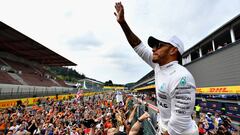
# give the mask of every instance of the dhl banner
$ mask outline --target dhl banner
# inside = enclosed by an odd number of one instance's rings
[[[222,86],[220,87],[209,87],[197,88],[197,93],[208,94],[240,94],[240,86]]]
[[[198,88],[196,89],[196,93],[201,94],[240,94],[240,86],[221,86],[217,87],[204,87]],[[135,92],[143,90],[153,89],[154,88],[155,90],[155,85],[148,85],[150,86],[146,86],[134,89],[134,93]]]

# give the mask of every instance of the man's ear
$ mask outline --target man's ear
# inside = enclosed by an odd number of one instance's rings
[[[172,55],[177,54],[178,50],[176,47],[172,47],[170,50],[170,55]]]

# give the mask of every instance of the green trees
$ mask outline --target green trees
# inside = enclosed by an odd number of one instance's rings
[[[64,67],[51,67],[50,66],[49,71],[57,75],[57,78],[63,80],[71,82],[77,82],[77,80],[86,78],[87,77],[83,74],[79,74],[75,69]]]

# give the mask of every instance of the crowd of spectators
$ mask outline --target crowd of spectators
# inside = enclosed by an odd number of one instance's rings
[[[197,97],[202,98],[209,99],[213,99],[228,100],[239,100],[240,99],[240,95],[234,94],[218,94],[214,95],[204,94],[197,94]]]
[[[45,98],[39,99],[37,104],[33,106],[26,106],[19,104],[18,106],[1,110],[0,117],[0,135],[6,134],[9,135],[26,135],[30,134],[37,135],[122,135],[131,134],[129,135],[142,134],[143,127],[141,127],[141,122],[133,120],[138,106],[133,100],[131,96],[124,95],[122,101],[117,101],[115,93],[109,93],[107,94],[103,94],[85,97],[75,98],[69,99],[64,101],[62,100],[57,101],[52,99]],[[224,115],[207,113],[207,114],[200,112],[200,113],[196,120],[198,124],[200,135],[239,135],[237,128],[233,126],[230,118]],[[146,111],[138,118],[142,121],[151,117]]]
[[[198,121],[199,133],[199,135],[239,135],[239,132],[237,128],[240,128],[235,125],[235,127],[232,123],[232,120],[228,117],[226,115],[222,115],[218,113],[213,114],[209,112],[207,113],[200,113],[200,118],[197,120],[195,121]]]
[[[29,134],[40,135],[107,135],[112,135],[137,134],[139,131],[139,124],[134,126],[133,119],[134,115],[136,111],[137,104],[133,105],[132,97],[124,96],[123,100],[119,102],[116,102],[115,93],[107,93],[109,94],[91,96],[87,97],[75,98],[63,101],[55,101],[51,99],[44,99],[38,100],[38,104],[31,106],[18,105],[17,107],[8,108],[1,111],[0,116],[0,135],[4,134],[11,135],[25,135]],[[149,115],[144,114],[145,117],[142,120],[146,119]]]

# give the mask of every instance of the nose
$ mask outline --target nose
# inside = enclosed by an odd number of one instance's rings
[[[153,47],[152,50],[152,52],[155,52],[157,50],[156,47]]]

